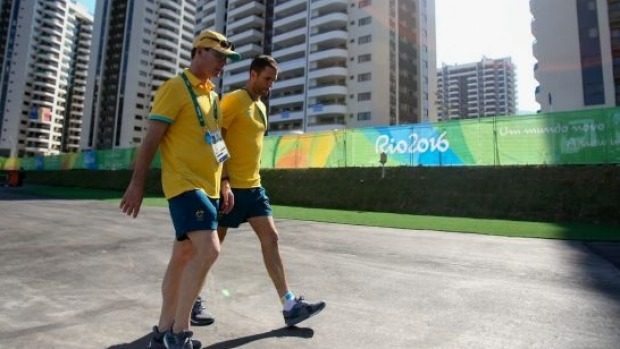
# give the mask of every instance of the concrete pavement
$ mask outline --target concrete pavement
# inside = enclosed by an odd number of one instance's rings
[[[284,329],[279,301],[262,263],[258,241],[247,226],[230,233],[203,292],[216,319],[215,325],[193,329],[206,348],[353,348],[563,348],[620,348],[620,270],[581,242],[509,238],[425,231],[416,231],[281,220],[276,223],[281,233],[281,247],[292,288],[310,299],[325,299],[328,304],[324,312],[293,329]],[[26,196],[13,188],[1,188],[0,193],[0,348],[18,349],[38,347],[66,349],[105,348],[125,349],[146,348],[150,328],[157,320],[160,302],[159,285],[169,256],[172,228],[166,208],[144,207],[137,220],[123,216],[115,205],[104,202],[48,199]]]

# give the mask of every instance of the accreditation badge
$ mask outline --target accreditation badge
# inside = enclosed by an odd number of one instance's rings
[[[220,131],[208,132],[208,137],[210,141],[214,155],[218,163],[222,163],[226,161],[230,156]]]

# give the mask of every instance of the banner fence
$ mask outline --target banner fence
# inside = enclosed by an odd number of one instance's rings
[[[535,165],[620,164],[620,107],[569,112],[502,117],[494,117],[397,126],[338,130],[297,135],[267,136],[264,141],[261,167],[271,169],[300,168],[369,167],[382,165],[379,161],[381,152],[387,155],[385,166],[480,166]],[[26,170],[59,170],[82,169],[109,170],[131,169],[138,148],[63,153],[55,156],[40,156],[21,158],[0,158],[0,169],[11,170],[22,168]],[[158,153],[151,167],[160,168],[161,160]]]

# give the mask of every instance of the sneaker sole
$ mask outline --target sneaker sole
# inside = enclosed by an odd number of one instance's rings
[[[326,306],[326,304],[323,304],[321,307],[317,308],[317,309],[314,313],[310,314],[306,317],[297,319],[293,321],[285,321],[286,325],[289,327],[295,326],[296,325],[320,313]]]
[[[212,325],[215,321],[214,319],[197,321],[191,319],[190,322],[192,326],[205,326]]]
[[[165,349],[166,348],[164,344],[162,343],[157,343],[154,345],[153,346],[153,342],[149,342],[148,349],[156,349],[161,348]],[[199,340],[193,339],[191,341],[192,345],[192,349],[200,349],[202,348],[202,344]]]

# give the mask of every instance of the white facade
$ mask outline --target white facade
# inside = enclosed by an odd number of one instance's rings
[[[0,74],[0,156],[31,156],[37,154],[49,155],[76,149],[68,144],[64,150],[62,140],[63,132],[79,133],[79,116],[82,106],[80,102],[80,89],[83,84],[87,62],[78,52],[88,46],[92,19],[85,9],[71,1],[59,0],[53,2],[42,0],[33,1],[15,0],[0,2],[1,13],[0,24],[0,32],[8,39],[0,44],[2,70]],[[73,80],[72,75],[80,76]]]
[[[534,68],[535,77],[539,84],[535,91],[537,102],[541,105],[541,112],[580,110],[578,109],[609,107],[616,105],[609,19],[608,0],[531,0],[530,6],[534,19],[532,23],[532,32],[536,39],[532,49],[537,62]]]
[[[160,85],[189,66],[195,26],[196,10],[196,1],[190,0],[131,1],[127,2],[104,0],[98,0],[95,14],[94,43],[90,57],[91,61],[86,91],[87,97],[81,143],[81,149],[105,149],[134,147],[140,144],[146,132],[147,122],[153,96]]]
[[[61,152],[78,152],[80,149],[80,141],[84,111],[85,95],[90,50],[92,43],[93,20],[92,16],[82,7],[76,8],[76,23],[74,27],[74,37],[72,49],[72,58],[70,61],[69,80],[67,98],[67,105],[61,140]]]
[[[490,116],[515,115],[517,110],[516,97],[515,67],[510,58],[490,59],[485,57],[478,62],[448,66],[444,64],[438,71],[438,85],[437,102],[439,119],[443,120],[472,118]]]
[[[201,17],[196,30],[214,29],[225,33],[245,59],[227,66],[222,81],[222,93],[244,86],[248,76],[249,65],[253,56],[263,53],[272,55],[279,63],[280,69],[278,79],[268,100],[271,133],[303,132],[432,121],[435,117],[434,93],[428,91],[436,91],[435,36],[435,19],[434,0],[364,0],[360,1],[338,0],[268,0],[261,2],[245,0],[230,0],[226,2],[210,0],[199,0]]]

